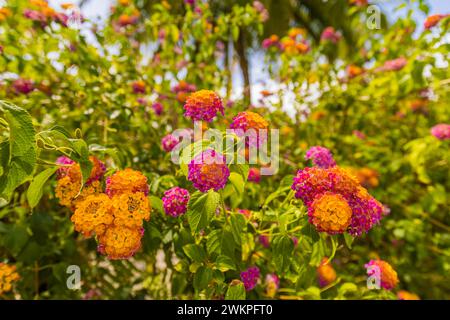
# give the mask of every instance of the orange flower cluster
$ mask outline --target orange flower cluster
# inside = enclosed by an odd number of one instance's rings
[[[312,205],[314,209],[311,219],[311,222],[315,225],[320,227],[328,232],[337,233],[342,233],[346,231],[351,222],[352,214],[352,209],[344,198],[338,194],[327,193],[322,196],[315,199]]]
[[[416,294],[404,290],[400,290],[397,294],[398,299],[401,300],[420,300],[420,297]]]
[[[107,255],[109,259],[126,259],[134,255],[141,245],[141,239],[143,235],[143,220],[149,221],[150,215],[150,204],[147,196],[148,190],[147,181],[146,177],[139,172],[128,168],[122,171],[119,171],[107,179],[106,193],[88,196],[85,200],[79,203],[71,219],[75,226],[75,230],[81,233],[86,237],[90,237],[96,234],[99,245],[98,249],[100,253]]]
[[[317,269],[317,274],[320,287],[324,287],[332,283],[336,280],[337,276],[335,271],[328,259],[327,257],[324,257],[321,263]]]
[[[100,160],[95,157],[91,156],[90,160],[93,165],[89,179],[86,182],[82,190],[82,175],[79,163],[71,163],[62,167],[58,170],[59,178],[55,191],[56,197],[60,200],[60,204],[69,208],[74,209],[76,208],[77,204],[84,200],[90,195],[95,195],[101,192],[101,184],[99,180],[101,179],[105,171],[104,165]]]
[[[7,8],[0,8],[0,21],[2,21],[11,16],[12,14],[11,10]]]
[[[363,187],[368,188],[373,188],[378,186],[379,184],[378,173],[376,170],[369,168],[366,167],[362,168],[348,168],[349,172],[357,178]]]
[[[20,279],[19,275],[16,271],[16,267],[4,263],[0,263],[0,296],[4,295],[3,294],[12,290],[12,284]]]

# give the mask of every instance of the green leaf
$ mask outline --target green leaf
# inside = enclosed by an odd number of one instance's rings
[[[163,203],[161,199],[155,196],[150,196],[149,198],[151,206],[151,208],[157,210],[159,213],[164,214],[164,208]]]
[[[245,300],[246,298],[246,293],[244,285],[241,281],[237,280],[235,280],[230,284],[226,293],[225,300]]]
[[[197,270],[194,276],[193,285],[196,290],[202,290],[206,288],[212,279],[213,274],[213,270],[209,268],[202,266],[200,266]]]
[[[4,101],[0,101],[0,109],[3,113],[3,116],[9,126],[9,139],[1,144],[1,148],[2,158],[1,163],[2,167],[0,179],[0,199],[4,199],[1,202],[7,203],[15,189],[20,185],[31,178],[35,168],[37,155],[36,149],[35,130],[32,123],[32,119],[27,111]]]
[[[242,241],[242,234],[244,233],[244,229],[246,225],[246,221],[243,215],[241,214],[232,214],[230,218],[231,224],[231,229],[233,237],[235,241],[238,245],[241,245]]]
[[[229,178],[229,180],[232,184],[238,195],[242,195],[244,192],[245,181],[244,180],[241,174],[239,174],[235,172],[231,172]]]
[[[236,267],[233,261],[230,257],[224,255],[220,255],[216,260],[216,268],[222,272],[225,272],[229,270],[235,270]]]
[[[27,191],[27,199],[30,207],[33,208],[38,204],[43,194],[43,191],[44,185],[49,178],[58,170],[58,167],[51,167],[41,172],[33,178],[33,179]]]
[[[188,244],[183,247],[183,249],[184,253],[192,260],[195,262],[199,262],[199,263],[203,262],[206,258],[206,254],[203,248],[200,246],[196,244]]]
[[[208,226],[220,202],[220,195],[212,190],[210,190],[206,193],[196,192],[192,194],[188,204],[188,208],[187,215],[188,221],[191,228],[192,233],[196,233]]]
[[[278,236],[274,238],[272,245],[273,260],[275,265],[280,273],[286,271],[290,264],[294,247],[293,241],[290,237],[286,235],[281,235],[283,236]]]
[[[352,244],[354,240],[354,237],[347,233],[344,233],[344,238],[346,245],[349,249],[352,249]]]
[[[15,225],[8,233],[6,237],[4,242],[4,246],[10,251],[13,256],[17,257],[20,253],[27,243],[30,237],[25,227],[20,225]]]

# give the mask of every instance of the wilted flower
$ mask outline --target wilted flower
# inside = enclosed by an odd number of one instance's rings
[[[246,290],[249,291],[255,288],[260,276],[260,271],[258,267],[250,267],[245,271],[241,272],[240,276]]]
[[[397,286],[399,280],[396,272],[389,263],[385,261],[377,259],[379,260],[372,260],[364,266],[367,270],[367,276],[376,276],[378,273],[380,276],[380,286],[387,290],[390,290]]]
[[[221,154],[213,150],[209,149],[194,157],[188,166],[188,179],[192,182],[194,187],[202,192],[206,192],[211,189],[217,191],[224,188],[227,182],[230,172],[227,166],[225,157]]]
[[[178,187],[174,187],[164,192],[164,195],[162,199],[164,208],[166,214],[175,217],[177,217],[186,213],[188,204],[190,197],[188,190]]]
[[[326,169],[335,166],[336,164],[335,160],[334,160],[331,152],[329,149],[319,146],[314,146],[307,150],[306,152],[305,159],[308,160],[312,160],[313,164],[318,167]]]
[[[431,128],[431,134],[440,140],[446,140],[450,139],[450,124],[441,123],[436,125]]]
[[[320,287],[324,287],[334,282],[335,281],[337,276],[335,271],[331,264],[331,263],[327,257],[324,257],[321,262],[318,268],[317,269],[317,273],[319,285]]]
[[[200,120],[201,121],[211,122],[214,117],[219,113],[224,114],[224,110],[222,102],[219,96],[215,92],[208,90],[201,90],[193,93],[187,98],[184,107],[185,111],[184,115],[191,118],[194,121]]]
[[[250,168],[249,170],[248,177],[248,181],[250,182],[259,183],[261,179],[260,170],[257,168]]]

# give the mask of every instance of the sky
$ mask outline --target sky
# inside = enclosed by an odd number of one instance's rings
[[[267,72],[261,72],[265,57],[261,54],[253,54],[250,60],[250,75],[252,86],[252,103],[256,104],[261,90],[269,88],[274,88],[278,85],[271,80],[266,81],[269,77]],[[111,5],[115,3],[115,0],[90,0],[83,8],[83,13],[85,17],[91,20],[103,21],[107,18]],[[392,22],[406,14],[406,10],[394,10],[402,4],[412,2],[403,0],[369,0],[369,3],[379,5],[382,11],[388,18]],[[427,0],[430,8],[430,15],[435,14],[450,13],[450,0]],[[242,95],[242,87],[243,81],[241,73],[236,65],[235,76],[233,82],[234,91],[233,95],[237,98]],[[418,10],[414,10],[413,18],[417,21],[418,28],[417,32],[421,32],[423,28],[423,23],[426,18],[425,14]],[[60,3],[70,2],[78,4],[81,0],[49,0],[50,5],[59,8]]]

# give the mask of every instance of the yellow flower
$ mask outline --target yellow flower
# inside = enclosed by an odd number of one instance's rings
[[[13,282],[17,282],[20,278],[19,274],[16,271],[16,267],[4,263],[0,263],[0,296],[4,295],[3,294],[12,290],[12,284]]]
[[[56,190],[55,189],[56,197],[60,200],[60,204],[69,208],[73,209],[88,196],[98,194],[103,190],[99,181],[94,181],[89,185],[84,187],[80,193],[81,185],[81,180],[72,180],[69,174],[64,177],[58,180]]]
[[[117,194],[127,193],[134,192],[143,192],[147,195],[148,191],[147,178],[140,172],[129,168],[117,172],[107,179],[106,188],[106,194],[111,197]]]
[[[111,225],[114,219],[112,212],[112,200],[105,194],[101,194],[97,195],[89,195],[84,201],[80,202],[70,220],[74,223],[75,230],[82,233],[86,237],[91,237],[94,233],[98,236],[103,234],[108,226]]]
[[[143,228],[131,228],[119,226],[113,226],[108,228],[104,234],[98,237],[99,243],[99,251],[103,254],[107,255],[109,259],[126,259],[134,255],[135,252],[140,248],[141,244],[141,240],[143,233]]]
[[[142,227],[143,221],[144,220],[148,221],[150,217],[150,206],[149,201],[145,194],[141,192],[135,193],[126,193],[114,196],[112,199],[112,203],[114,212],[114,224],[117,226],[121,226],[133,228]]]

